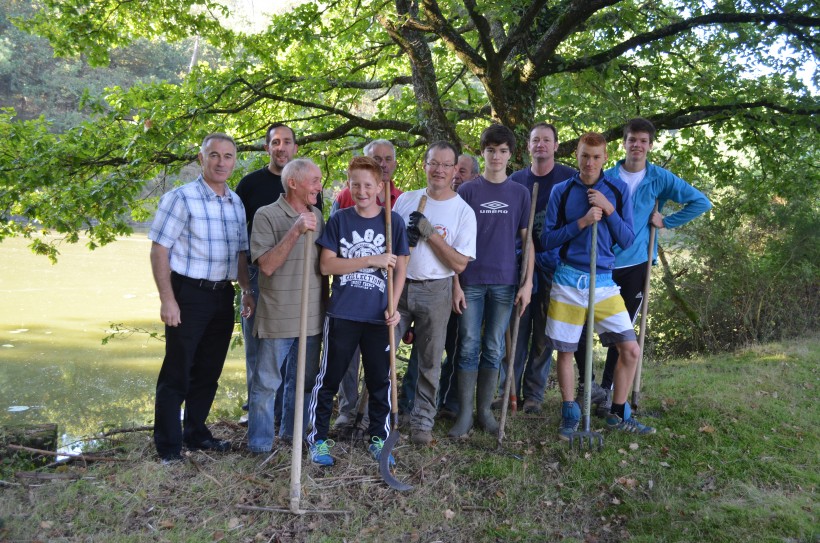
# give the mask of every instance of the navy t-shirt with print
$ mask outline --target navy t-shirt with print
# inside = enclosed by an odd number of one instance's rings
[[[333,276],[332,289],[327,315],[331,317],[376,324],[385,324],[384,312],[387,307],[387,270],[372,268],[364,268],[352,273]],[[330,217],[323,234],[315,243],[334,252],[341,258],[356,258],[385,253],[386,248],[384,208],[377,216],[370,218],[361,217],[352,206],[338,211]],[[410,255],[404,220],[396,213],[391,211],[392,231],[392,252],[397,255]]]
[[[516,241],[519,237],[520,230],[527,228],[530,208],[530,193],[524,186],[508,178],[500,183],[493,183],[480,176],[476,179],[461,185],[457,192],[475,212],[477,224],[476,257],[460,275],[461,287],[475,285],[517,285],[519,281],[516,253]]]

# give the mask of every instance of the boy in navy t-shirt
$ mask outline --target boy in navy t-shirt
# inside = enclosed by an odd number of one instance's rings
[[[348,179],[355,206],[341,210],[331,216],[322,235],[316,243],[321,246],[320,267],[322,274],[333,275],[332,291],[324,327],[324,351],[315,385],[311,397],[309,411],[313,429],[308,437],[312,462],[322,465],[333,465],[334,461],[328,451],[334,442],[326,440],[335,394],[357,347],[361,350],[366,385],[369,393],[368,410],[370,417],[368,432],[371,437],[369,450],[377,462],[389,431],[390,398],[389,326],[397,324],[401,318],[396,307],[388,308],[387,269],[394,268],[393,295],[394,305],[398,304],[404,284],[409,249],[404,222],[398,214],[391,212],[392,254],[386,254],[385,212],[376,199],[384,193],[380,166],[370,157],[354,157],[349,164]]]
[[[515,137],[510,128],[495,123],[483,131],[480,142],[485,165],[483,175],[459,187],[458,193],[475,212],[477,224],[476,257],[453,283],[453,310],[462,316],[459,321],[457,367],[460,411],[456,422],[448,434],[452,437],[465,437],[472,427],[473,421],[472,405],[475,399],[478,423],[489,433],[496,433],[499,426],[490,410],[498,379],[499,364],[505,351],[504,337],[514,305],[520,303],[520,312],[529,304],[532,289],[533,257],[532,244],[526,249],[530,252],[529,264],[524,284],[519,287],[519,273],[516,255],[516,239],[526,239],[530,206],[530,193],[525,187],[508,178],[506,168],[515,146]]]

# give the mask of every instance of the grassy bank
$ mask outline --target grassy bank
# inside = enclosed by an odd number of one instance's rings
[[[817,391],[820,337],[783,344],[772,344],[731,355],[675,361],[645,369],[643,420],[658,427],[658,434],[645,438],[605,433],[605,451],[583,454],[572,453],[556,439],[558,396],[551,390],[542,416],[512,415],[503,448],[498,451],[494,437],[477,431],[466,443],[446,439],[447,421],[437,423],[433,447],[416,449],[404,438],[397,452],[398,478],[414,484],[415,490],[402,495],[385,487],[361,445],[340,441],[334,449],[338,465],[324,470],[304,462],[302,500],[303,509],[345,511],[341,514],[288,514],[248,508],[288,508],[290,450],[284,446],[271,458],[251,456],[245,449],[243,429],[227,421],[214,426],[221,437],[233,439],[235,451],[224,455],[191,454],[183,465],[167,467],[156,463],[148,432],[119,434],[100,442],[102,453],[122,460],[37,470],[63,479],[34,479],[19,473],[25,466],[3,466],[0,540],[87,541],[284,541],[530,542],[553,541],[818,541],[817,497],[819,464]]]

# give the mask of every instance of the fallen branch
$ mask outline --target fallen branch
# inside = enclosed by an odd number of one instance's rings
[[[6,449],[33,453],[48,456],[59,457],[63,456],[74,460],[108,462],[124,462],[126,459],[107,457],[100,457],[88,455],[64,453],[50,451],[16,445],[7,445]]]
[[[224,488],[224,485],[218,480],[214,477],[204,471],[192,457],[188,457],[190,462],[197,470],[200,473],[208,478],[221,488]]]
[[[23,479],[52,480],[65,480],[96,479],[96,477],[90,477],[82,474],[74,473],[58,473],[36,472],[15,472],[15,477]]]
[[[154,428],[153,425],[146,425],[137,427],[113,429],[102,433],[97,437],[108,437],[114,435],[126,433],[138,432],[147,431],[153,431]]]
[[[259,511],[283,513],[291,513],[292,511],[288,508],[275,508],[258,506],[254,506],[239,504],[235,504],[237,509],[249,511]],[[350,514],[353,512],[348,510],[300,510],[300,514]]]

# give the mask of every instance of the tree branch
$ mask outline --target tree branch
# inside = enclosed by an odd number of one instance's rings
[[[476,77],[481,78],[486,76],[487,62],[461,35],[446,19],[441,12],[437,2],[434,0],[422,0],[422,4],[425,14],[430,21],[434,32],[439,35],[444,42],[468,68]]]
[[[820,27],[820,18],[788,13],[715,13],[685,20],[648,32],[633,37],[606,51],[583,58],[568,62],[561,60],[556,60],[551,56],[541,56],[537,52],[532,58],[545,60],[532,71],[527,76],[537,79],[553,73],[566,73],[577,72],[593,66],[604,64],[635,48],[655,41],[682,33],[697,27],[718,24],[736,24],[740,23],[763,24],[777,24],[785,27],[798,26]]]
[[[573,0],[567,9],[558,17],[550,28],[538,42],[529,57],[527,62],[522,71],[524,81],[536,80],[543,76],[546,66],[550,65],[549,60],[553,58],[557,49],[566,38],[578,27],[598,11],[610,5],[617,4],[621,0]]]

